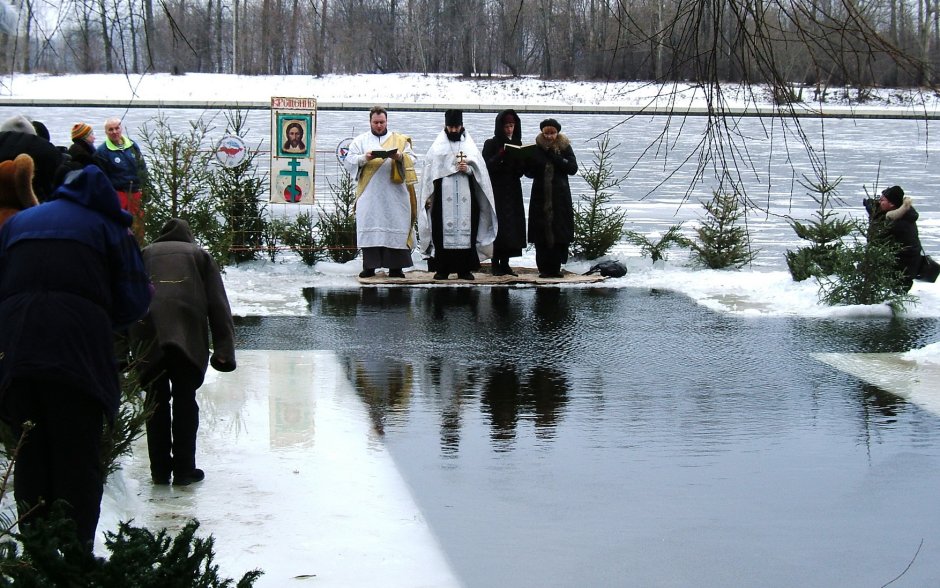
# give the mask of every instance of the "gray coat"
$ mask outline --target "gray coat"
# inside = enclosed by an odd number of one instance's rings
[[[143,250],[144,263],[154,285],[155,292],[148,314],[131,328],[131,346],[140,353],[141,378],[144,382],[158,376],[164,348],[171,345],[182,351],[192,364],[204,376],[210,361],[209,336],[211,330],[213,351],[211,358],[212,367],[219,371],[227,372],[236,369],[234,342],[234,326],[230,308],[219,268],[208,252],[196,245],[188,223],[180,219],[170,219],[163,228],[159,237]]]

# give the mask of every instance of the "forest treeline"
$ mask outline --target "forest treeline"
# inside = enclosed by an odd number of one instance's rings
[[[18,34],[0,35],[0,57],[5,72],[93,73],[202,72],[249,74],[297,74],[421,72],[473,75],[538,75],[548,79],[584,79],[729,82],[769,84],[783,100],[796,85],[869,87],[880,86],[932,86],[940,58],[940,0],[269,0],[59,0],[53,4],[30,0],[11,0],[18,12]]]

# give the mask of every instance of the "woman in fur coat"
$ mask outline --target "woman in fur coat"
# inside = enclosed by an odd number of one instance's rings
[[[535,141],[538,148],[530,159],[526,161],[525,175],[533,180],[529,208],[528,235],[529,242],[534,244],[536,249],[536,262],[541,278],[561,278],[561,265],[567,261],[569,247],[574,237],[574,211],[568,177],[576,174],[578,169],[576,158],[568,138],[560,133],[561,125],[557,120],[550,118],[540,122],[540,132]]]

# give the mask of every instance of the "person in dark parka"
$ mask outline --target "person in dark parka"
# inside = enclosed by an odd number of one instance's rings
[[[521,145],[521,126],[519,118],[514,110],[509,109],[501,112],[496,116],[494,136],[485,141],[482,151],[493,189],[498,223],[498,231],[494,245],[492,260],[492,275],[517,275],[509,266],[509,258],[519,257],[526,246],[526,223],[521,180],[524,170],[520,159],[506,156],[506,144]]]
[[[50,505],[60,499],[68,503],[67,515],[75,521],[79,540],[90,552],[93,547],[105,477],[101,460],[101,437],[105,419],[114,419],[122,396],[114,350],[114,332],[144,316],[151,299],[151,288],[136,241],[129,231],[132,218],[120,209],[118,198],[107,177],[94,165],[68,174],[49,202],[17,212],[0,228],[0,416],[19,437],[27,420],[33,423],[15,461],[14,492],[25,527],[48,515]]]
[[[577,173],[578,165],[569,139],[560,133],[561,125],[557,120],[550,118],[540,122],[540,132],[535,141],[538,147],[525,165],[525,175],[533,179],[529,208],[528,235],[529,241],[535,245],[537,266],[541,278],[562,278],[561,265],[568,260],[568,249],[574,237],[574,211],[568,177]]]
[[[147,390],[155,412],[147,422],[147,438],[152,480],[157,484],[168,484],[172,473],[174,485],[185,485],[203,480],[204,471],[196,468],[195,457],[199,409],[195,393],[202,384],[209,364],[218,371],[229,372],[236,368],[233,319],[219,268],[209,253],[196,244],[188,223],[181,219],[172,219],[164,225],[158,238],[143,250],[144,261],[155,287],[155,295],[148,314],[130,329],[131,347],[139,353],[141,382]],[[212,339],[212,355],[209,346],[210,330]]]
[[[920,214],[913,208],[911,197],[905,197],[903,189],[899,186],[892,186],[882,191],[880,199],[865,201],[866,209],[871,219],[876,238],[890,239],[899,246],[896,258],[896,268],[903,273],[903,279],[899,287],[905,292],[909,292],[920,269],[922,248],[916,223]]]
[[[0,161],[14,160],[17,155],[24,153],[30,155],[34,162],[35,172],[33,179],[33,190],[39,201],[44,202],[49,199],[51,194],[58,185],[56,173],[64,160],[63,156],[59,149],[49,141],[37,135],[35,129],[30,121],[22,115],[18,115],[5,120],[0,126]]]

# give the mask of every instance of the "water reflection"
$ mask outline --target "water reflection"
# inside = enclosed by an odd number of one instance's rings
[[[898,414],[908,406],[906,401],[901,397],[870,384],[864,383],[859,386],[858,392],[862,407],[869,409],[865,411],[866,416],[871,416],[874,423],[879,424],[890,424],[896,422]]]
[[[522,398],[522,406],[529,411],[534,419],[537,436],[544,439],[554,438],[554,431],[561,412],[567,403],[568,387],[568,381],[563,372],[552,367],[536,367],[530,371]]]
[[[341,361],[349,380],[354,386],[356,393],[364,402],[367,407],[374,432],[381,436],[385,434],[386,422],[390,414],[406,409],[410,401],[414,384],[414,370],[410,364],[382,358],[345,355]]]
[[[900,317],[876,318],[863,319],[821,320],[799,319],[793,320],[795,338],[806,343],[810,352],[897,353],[923,347],[940,339],[940,323],[936,319]]]
[[[315,414],[316,402],[312,387],[297,385],[297,382],[312,382],[316,379],[314,361],[298,361],[293,354],[285,352],[279,355],[271,355],[268,368],[269,427],[271,447],[307,446],[313,443],[315,436]]]
[[[911,318],[835,320],[741,318],[714,313],[675,293],[641,289],[604,289],[473,287],[452,286],[429,288],[308,289],[304,292],[311,314],[304,317],[253,317],[236,319],[240,347],[267,349],[322,349],[335,351],[348,362],[347,375],[370,410],[376,432],[407,431],[418,422],[435,427],[435,443],[446,455],[457,455],[467,439],[485,439],[492,452],[516,450],[528,436],[551,441],[561,426],[590,438],[592,447],[627,447],[646,437],[667,456],[719,455],[747,438],[782,436],[805,414],[839,412],[839,419],[822,421],[829,427],[852,426],[858,433],[893,425],[884,410],[910,418],[901,399],[885,404],[880,396],[857,392],[859,381],[812,358],[812,354],[903,350],[919,347],[940,338],[940,320]],[[879,418],[857,417],[867,411]]]
[[[481,394],[481,408],[489,418],[491,428],[490,437],[495,451],[502,452],[512,450],[520,420],[533,422],[536,436],[543,440],[554,439],[557,421],[561,418],[568,396],[568,380],[562,372],[550,367],[535,367],[530,370],[523,382],[513,364],[502,364],[490,370]]]
[[[490,370],[481,395],[481,400],[484,410],[489,413],[491,428],[490,436],[497,451],[504,451],[510,449],[515,438],[519,411],[521,382],[518,374],[513,364],[501,364]]]

